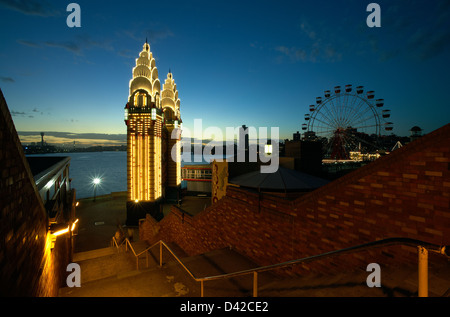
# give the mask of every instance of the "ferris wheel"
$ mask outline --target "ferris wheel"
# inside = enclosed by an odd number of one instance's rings
[[[302,126],[305,140],[314,140],[323,142],[324,158],[339,160],[349,159],[349,151],[361,151],[372,152],[380,149],[380,138],[383,132],[393,130],[393,123],[386,120],[390,119],[390,110],[383,109],[384,103],[384,99],[375,99],[375,95],[374,91],[368,91],[364,94],[364,86],[359,86],[355,89],[350,85],[346,85],[344,89],[339,86],[334,87],[334,91],[326,90],[323,97],[316,97],[316,103],[309,106],[309,113],[305,114],[305,122]]]

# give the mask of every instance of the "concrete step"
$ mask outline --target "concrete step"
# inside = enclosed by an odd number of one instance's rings
[[[148,267],[146,265],[146,257],[142,256],[139,262],[139,270],[136,270],[136,259],[130,251],[110,254],[107,250],[101,249],[95,252],[78,255],[81,272],[81,288],[70,288],[66,287],[61,289],[59,296],[63,297],[106,296],[154,296],[158,297],[171,296],[182,296],[199,297],[201,293],[201,287],[164,247],[163,250],[163,266],[159,268],[159,247],[154,247],[149,254]],[[189,257],[176,245],[172,244],[171,249],[181,258],[188,269],[197,277],[202,277],[234,272],[256,267],[254,263],[236,252],[227,248],[210,252],[200,255]],[[204,296],[223,296],[231,297],[252,295],[252,275],[237,278],[204,282]],[[260,274],[259,283],[265,279]],[[136,244],[136,248],[145,246]]]
[[[164,255],[165,262],[163,266],[159,268],[159,248],[155,247],[152,253],[149,253],[148,264],[144,255],[139,259],[139,270],[136,269],[136,259],[130,250],[100,257],[93,257],[79,262],[82,274],[81,288],[72,288],[66,287],[59,290],[59,297],[141,297],[145,296],[156,297],[200,296],[200,285],[193,280],[179,264],[170,257],[171,255],[165,248]],[[137,244],[132,246],[138,248],[145,246]],[[171,246],[176,250],[176,245]]]
[[[120,273],[116,275],[93,281],[82,283],[80,288],[72,288],[66,287],[59,290],[59,297],[192,297],[197,297],[200,293],[199,285],[184,276],[184,272],[180,268],[170,265],[161,268],[154,266],[150,268],[128,271]]]
[[[234,250],[227,248],[216,250],[204,254],[193,256],[180,256],[184,264],[191,272],[197,278],[219,275],[241,271],[258,267],[255,263]],[[250,274],[237,277],[210,281],[204,281],[204,296],[225,297],[251,296],[253,289],[253,275]],[[163,267],[168,268],[178,268],[179,271],[178,278],[184,285],[191,285],[195,290],[195,295],[191,292],[191,296],[199,296],[201,288],[199,282],[195,282],[192,278],[168,252],[164,251],[163,254],[164,263]],[[262,285],[272,280],[271,273],[263,273],[258,275],[258,284]],[[177,246],[175,245],[170,247],[173,251]]]
[[[277,278],[259,288],[259,296],[266,297],[385,297],[383,289],[375,287],[371,288],[367,286],[366,281],[368,273],[358,272],[342,273],[333,275],[315,276],[304,277],[294,276],[287,278]]]
[[[145,241],[133,241],[132,243],[131,241],[131,246],[132,246],[136,254],[138,254],[140,253],[149,247],[148,243]],[[129,246],[128,247],[129,249]]]
[[[78,262],[86,260],[93,259],[105,256],[111,255],[115,253],[117,253],[117,249],[112,247],[105,247],[107,248],[96,249],[88,251],[81,252],[75,253],[73,255],[73,262],[77,263]]]
[[[348,272],[344,272],[332,275],[317,275],[305,277],[274,278],[271,282],[264,285],[259,289],[259,296],[266,297],[416,297],[418,293],[418,274],[417,267],[411,266],[403,266],[399,267],[385,267],[381,268],[381,287],[368,287],[366,280],[370,273],[363,270]],[[446,297],[450,296],[450,286],[447,281],[450,277],[450,267],[446,262],[442,266],[429,267],[428,289],[430,297]]]
[[[98,257],[86,259],[76,262],[80,265],[81,273],[81,283],[83,284],[92,281],[105,278],[110,276],[114,276],[120,273],[137,269],[136,268],[136,258],[129,252],[122,252],[118,253],[116,250],[116,252]]]

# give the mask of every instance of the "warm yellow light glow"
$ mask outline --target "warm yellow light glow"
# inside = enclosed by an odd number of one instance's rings
[[[155,187],[154,194],[154,198],[155,200],[161,197],[162,195],[162,174],[161,167],[162,163],[161,156],[161,122],[158,122],[158,129],[155,134],[155,139],[154,143],[159,151],[155,151],[154,160],[155,174],[155,181],[154,185]]]
[[[55,231],[57,232],[51,233],[55,236],[58,236],[66,233],[69,232],[69,226],[66,228],[61,230]]]
[[[76,202],[76,205],[74,206],[78,207],[79,206],[79,202]]]
[[[51,252],[54,247],[54,243],[56,239],[57,238],[48,233],[46,236],[46,239],[44,251],[44,271],[48,270],[49,265],[51,265],[52,261],[50,260]]]
[[[137,199],[140,199],[141,191],[141,170],[140,172],[141,164],[141,148],[140,150],[141,142],[141,135],[137,135],[136,148],[136,171],[137,189],[137,193],[136,195]]]
[[[135,199],[135,203],[138,203],[140,201],[137,199]]]
[[[150,147],[150,143],[149,141],[150,139],[147,135],[145,143],[146,151],[145,149],[146,157],[146,186],[145,199],[148,201],[150,198],[150,161],[149,157]]]
[[[129,178],[130,186],[130,199],[134,199],[135,195],[135,185],[134,168],[135,148],[135,139],[134,134],[129,134],[130,136],[130,148],[129,167]]]
[[[78,221],[78,219],[76,219],[73,223],[71,229],[72,232],[75,228],[76,224]]]
[[[177,186],[181,184],[181,163],[179,159],[181,154],[181,145],[178,139],[176,142],[176,153],[177,157],[176,164],[176,184]]]

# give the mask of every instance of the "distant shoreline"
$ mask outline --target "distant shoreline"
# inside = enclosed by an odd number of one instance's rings
[[[127,152],[127,145],[115,146],[95,146],[84,148],[76,148],[68,149],[60,148],[53,146],[41,146],[33,145],[29,146],[25,145],[22,145],[25,155],[38,154],[60,154],[73,153],[96,152]]]

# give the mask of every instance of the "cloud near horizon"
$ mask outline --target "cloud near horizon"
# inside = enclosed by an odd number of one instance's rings
[[[23,117],[34,118],[34,115],[38,114],[42,115],[45,113],[36,107],[35,106],[32,110],[28,111],[19,111],[11,110],[11,115],[14,117]]]

